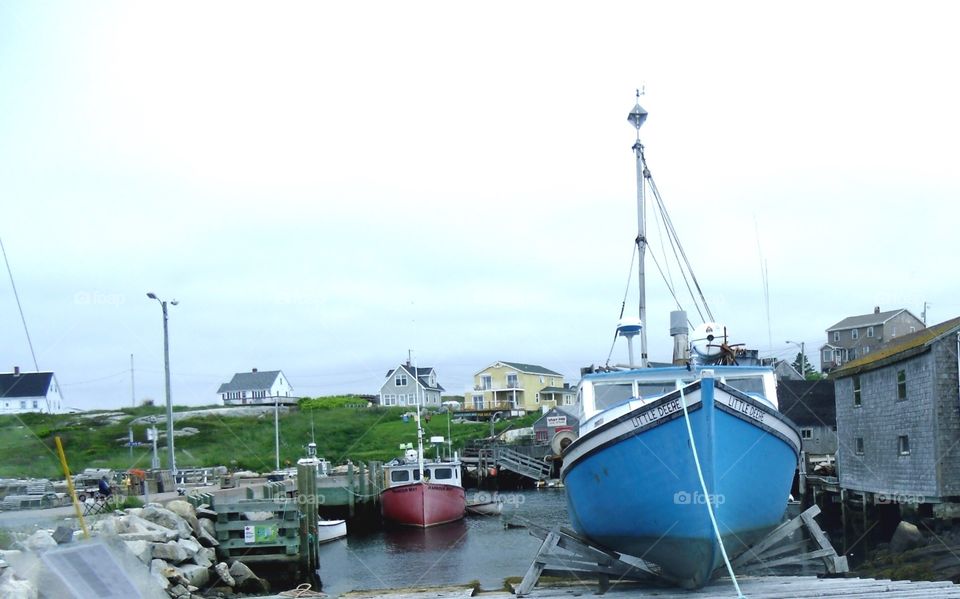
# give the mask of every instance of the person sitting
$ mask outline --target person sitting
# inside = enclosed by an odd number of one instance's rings
[[[104,497],[108,497],[113,493],[105,475],[98,481],[98,487],[100,494]]]

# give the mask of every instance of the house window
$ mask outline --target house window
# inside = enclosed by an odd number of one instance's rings
[[[905,370],[899,370],[897,373],[897,397],[898,401],[906,400],[907,396],[906,379]]]
[[[839,331],[835,331],[833,334],[833,341],[835,342],[839,342],[839,339],[840,335]]]
[[[860,407],[862,399],[861,388],[861,382],[859,376],[853,376],[853,385],[854,407]]]
[[[863,347],[862,348],[862,353],[864,356],[869,353],[871,348],[869,346],[865,346]]]
[[[823,362],[827,363],[832,361],[833,359],[833,351],[828,349],[823,351]]]
[[[539,381],[542,385],[544,382],[545,378],[541,375],[539,378]]]
[[[518,379],[517,374],[513,373],[507,375],[506,379],[507,381],[507,387],[512,388],[518,388]]]
[[[26,409],[26,405],[27,405],[25,400],[21,400],[20,403],[20,408],[22,409]]]
[[[812,429],[807,428],[803,428],[802,430],[801,428],[801,435],[803,439],[811,439],[812,437]]]
[[[875,331],[873,326],[871,326],[867,328],[867,337],[872,339],[875,335]]]
[[[907,435],[898,436],[898,451],[899,455],[909,455],[910,453],[909,439]]]
[[[33,400],[32,402],[32,406],[35,410],[36,409],[39,407],[38,404],[38,400]]]
[[[491,375],[481,375],[481,390],[488,390],[492,388],[492,379]]]
[[[405,374],[399,372],[395,378],[395,386],[407,386],[407,378]]]
[[[849,351],[849,356],[850,360],[855,360],[857,357],[857,350],[858,349],[854,348],[850,350]]]
[[[535,401],[536,403],[540,403],[540,393],[536,393],[535,397]]]
[[[859,330],[855,328],[856,329],[852,329],[851,334],[853,339],[855,340],[859,338]]]
[[[855,440],[855,453],[858,455],[864,455],[864,441],[862,437],[857,437]]]
[[[483,395],[474,395],[472,397],[474,409],[479,410],[483,408]]]

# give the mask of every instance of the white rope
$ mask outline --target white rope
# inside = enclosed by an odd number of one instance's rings
[[[697,451],[682,386],[680,387],[681,403],[686,423],[688,435],[701,487],[712,525],[714,533],[718,543],[729,575],[737,592],[738,599],[746,599],[742,593],[728,557],[720,534],[708,491],[703,474]]]

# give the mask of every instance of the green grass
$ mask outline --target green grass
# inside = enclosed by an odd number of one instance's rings
[[[30,414],[0,417],[0,477],[30,477],[63,478],[62,470],[56,453],[54,437],[60,436],[72,474],[87,468],[110,468],[116,470],[150,467],[151,448],[145,444],[132,450],[125,446],[130,421],[139,416],[157,415],[163,430],[163,409],[154,406],[120,410],[122,417],[113,420],[104,413],[89,415],[52,415]],[[318,454],[335,464],[351,461],[388,460],[401,454],[400,443],[416,443],[416,426],[413,420],[402,422],[403,408],[357,408],[357,398],[345,396],[302,401],[300,407],[280,415],[280,454],[281,468],[303,456],[306,443],[316,439]],[[275,463],[274,419],[271,413],[255,417],[200,417],[177,420],[176,429],[195,428],[200,432],[189,437],[177,436],[175,442],[177,466],[183,468],[221,465],[263,472],[273,470]],[[489,424],[451,423],[454,450],[461,449],[467,441],[489,435]],[[447,436],[448,412],[432,415],[430,422],[424,422],[425,442],[432,436]],[[540,415],[535,413],[520,419],[497,422],[495,431],[530,426]],[[146,441],[146,426],[133,426],[135,440]],[[162,466],[166,466],[165,436],[157,446]],[[195,409],[176,406],[175,410]]]

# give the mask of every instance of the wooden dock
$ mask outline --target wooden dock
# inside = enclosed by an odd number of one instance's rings
[[[779,599],[802,598],[838,599],[851,597],[855,599],[915,599],[951,599],[960,598],[960,587],[950,582],[899,581],[853,578],[818,578],[814,576],[762,576],[758,577],[737,577],[744,596],[753,599]],[[607,599],[676,599],[737,597],[730,579],[720,578],[703,588],[691,591],[672,587],[655,587],[633,583],[616,583],[602,596]],[[355,591],[341,595],[342,599],[422,599],[479,597],[485,599],[514,599],[514,594],[505,591],[479,592],[468,586],[445,586],[447,587]],[[537,587],[529,596],[535,599],[567,599],[572,597],[595,596],[596,586],[594,582],[556,584]]]

